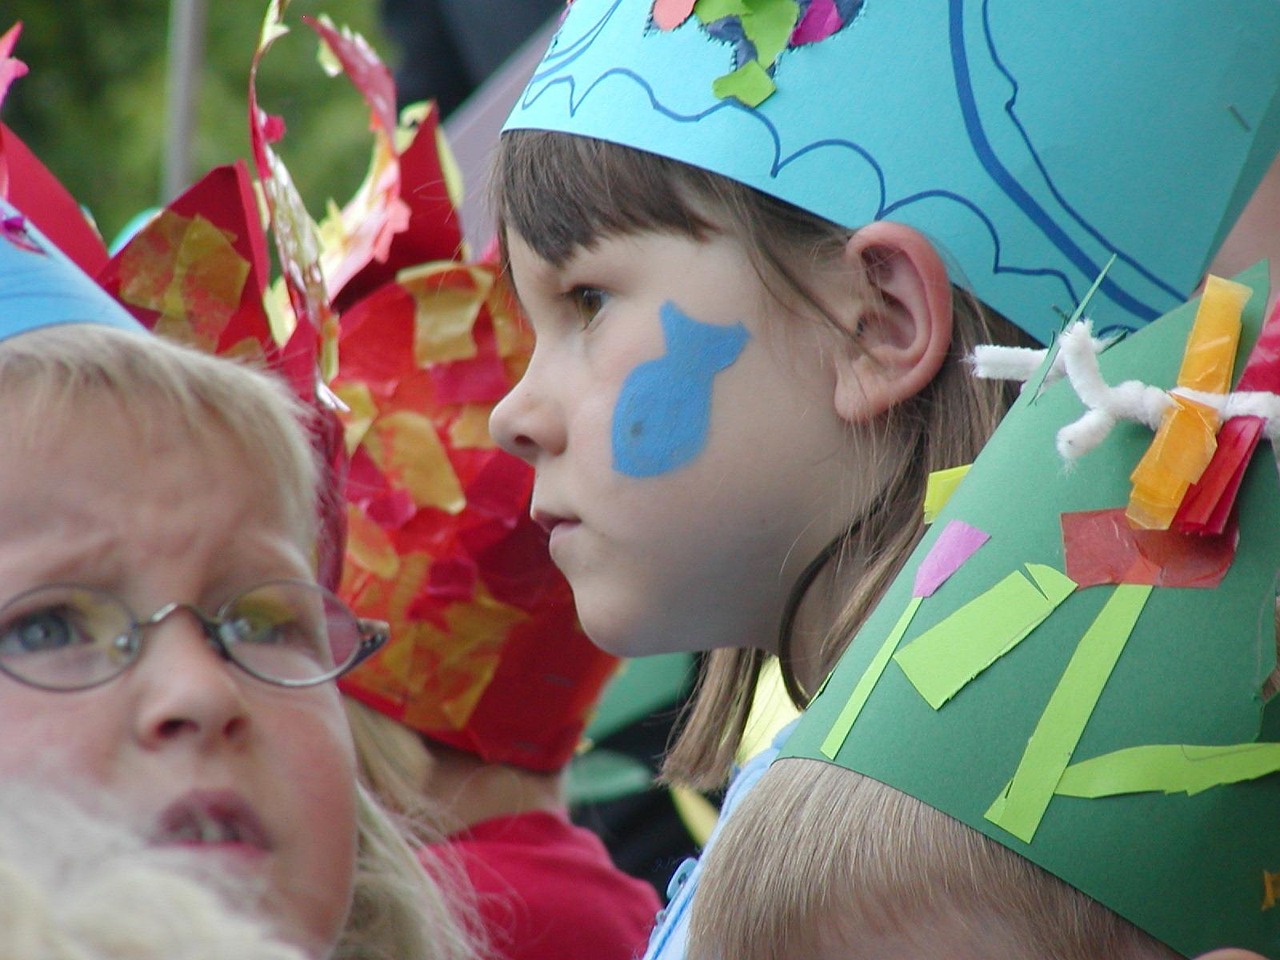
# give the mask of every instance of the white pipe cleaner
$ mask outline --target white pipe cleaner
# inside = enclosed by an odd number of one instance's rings
[[[1166,410],[1173,405],[1173,401],[1165,390],[1134,380],[1112,387],[1102,378],[1090,321],[1080,321],[1068,328],[1060,338],[1059,354],[1063,360],[1068,380],[1088,410],[1084,415],[1058,432],[1057,447],[1060,456],[1069,461],[1088,453],[1099,445],[1118,421],[1128,420],[1144,424],[1153,431],[1157,429]]]
[[[1065,376],[1087,409],[1080,418],[1058,430],[1056,445],[1058,452],[1068,463],[1086,454],[1103,442],[1117,422],[1124,420],[1140,423],[1156,432],[1166,411],[1174,404],[1174,394],[1215,409],[1223,421],[1240,416],[1254,416],[1264,421],[1264,434],[1273,447],[1280,470],[1280,395],[1254,391],[1217,394],[1177,387],[1169,391],[1133,379],[1112,387],[1102,377],[1098,357],[1113,341],[1094,337],[1089,320],[1073,322],[1059,337],[1058,352],[1044,382],[1049,383]],[[1028,381],[1043,363],[1048,351],[986,345],[977,347],[971,359],[977,377]]]
[[[978,345],[969,359],[976,377],[984,379],[1019,381],[1025,383],[1031,379],[1044,362],[1049,351],[1045,348],[1014,347],[991,345]],[[1065,373],[1064,358],[1059,350],[1043,381],[1043,386],[1047,386],[1061,379]],[[1101,354],[1115,339],[1091,338],[1091,343],[1095,354]]]

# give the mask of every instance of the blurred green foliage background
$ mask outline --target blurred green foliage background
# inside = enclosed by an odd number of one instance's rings
[[[166,134],[166,84],[169,0],[3,0],[0,4],[0,33],[17,19],[24,23],[16,54],[31,70],[13,85],[0,115],[91,212],[108,242],[138,212],[169,198],[161,197]],[[285,118],[287,133],[278,148],[313,216],[321,215],[327,197],[346,202],[363,177],[371,151],[367,109],[345,78],[329,78],[316,62],[317,38],[300,17],[327,13],[337,25],[346,24],[364,35],[393,69],[397,54],[378,27],[377,0],[293,0],[285,15],[292,32],[275,43],[258,72],[261,107]],[[248,157],[247,74],[266,8],[266,0],[208,0],[204,51],[191,156],[191,181],[216,165]]]

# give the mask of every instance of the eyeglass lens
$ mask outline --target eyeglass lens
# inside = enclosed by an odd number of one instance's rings
[[[140,655],[142,634],[150,621],[140,625],[128,607],[114,595],[88,587],[53,585],[26,592],[0,607],[0,668],[25,682],[52,689],[76,689],[102,683],[118,674]],[[321,587],[301,581],[277,581],[256,587],[223,604],[215,618],[200,618],[205,630],[215,636],[229,657],[247,671],[268,681],[307,681],[327,675],[356,656],[361,640],[360,624],[340,600]]]

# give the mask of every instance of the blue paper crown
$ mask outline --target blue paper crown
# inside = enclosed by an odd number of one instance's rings
[[[5,200],[0,199],[0,341],[37,328],[67,323],[95,323],[142,332],[146,329],[126,310],[39,231],[32,222]]]
[[[1273,0],[1225,0],[1210,7],[1188,0],[1140,0],[1062,4],[1007,0],[707,0],[658,4],[664,16],[655,24],[652,0],[576,0],[505,128],[560,131],[621,143],[722,174],[852,229],[880,218],[910,224],[930,236],[947,258],[952,278],[1041,340],[1047,340],[1114,255],[1116,259],[1090,307],[1097,326],[1134,328],[1177,305],[1191,292],[1280,146],[1280,4]]]

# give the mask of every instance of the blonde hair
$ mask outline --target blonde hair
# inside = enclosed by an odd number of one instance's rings
[[[443,842],[447,831],[456,825],[447,821],[451,814],[432,799],[427,787],[434,760],[428,746],[419,733],[351,697],[344,696],[343,701],[353,736],[361,782],[390,812],[402,834],[417,846],[436,845],[433,856],[420,860],[420,870],[427,869],[436,885],[450,893],[449,907],[451,918],[469,941],[476,954],[488,954],[489,933],[479,912],[475,894],[463,863]]]
[[[433,763],[430,751],[417,732],[349,696],[343,696],[343,703],[352,731],[361,781],[398,817],[405,821],[421,842],[432,843],[442,839],[442,833],[437,829],[440,812],[426,796],[426,787]]]
[[[914,798],[855,772],[816,760],[791,758],[775,763],[725,823],[716,844],[708,851],[691,918],[688,960],[774,960],[849,955],[859,940],[873,945],[877,937],[906,941],[921,955],[1036,957],[1040,960],[1166,960],[1180,956],[1121,917],[1009,849]],[[779,827],[786,829],[786,842],[779,842]]]
[[[90,324],[67,324],[35,330],[0,342],[0,396],[8,409],[29,411],[20,424],[26,444],[55,433],[86,405],[113,399],[130,422],[145,432],[176,420],[198,443],[212,435],[229,436],[244,452],[247,462],[259,466],[254,472],[262,486],[264,497],[276,496],[301,545],[313,547],[317,534],[316,500],[320,471],[307,434],[307,413],[281,380],[265,372],[146,334]]]
[[[347,927],[333,956],[335,960],[473,960],[479,955],[473,937],[464,926],[466,898],[450,874],[431,875],[417,857],[403,828],[362,785],[358,794],[359,849],[352,906]]]
[[[699,240],[720,232],[740,240],[766,288],[778,302],[842,330],[843,326],[813,294],[806,280],[828,265],[839,263],[851,231],[722,176],[655,155],[585,137],[533,131],[505,133],[495,159],[493,187],[503,242],[508,228],[516,230],[539,256],[556,265],[608,236],[645,231],[667,232]],[[828,673],[923,534],[922,503],[929,473],[973,461],[1016,395],[1013,387],[971,377],[966,358],[979,343],[1029,344],[1030,338],[959,289],[953,293],[954,327],[949,353],[940,372],[918,396],[892,409],[866,431],[871,457],[901,464],[877,502],[831,550],[836,565],[855,564],[862,575],[822,642],[815,672]],[[667,779],[703,789],[719,786],[727,778],[742,739],[765,652],[751,649],[718,649],[704,657],[695,693],[662,772]],[[804,708],[812,691],[801,690],[788,654],[786,623],[781,624],[780,655],[785,685],[796,706]],[[802,579],[791,601],[797,604],[809,583]]]
[[[0,342],[0,401],[8,410],[32,411],[13,427],[26,444],[52,435],[88,404],[114,401],[132,425],[145,432],[177,421],[197,444],[212,436],[233,438],[260,485],[263,498],[276,498],[289,526],[304,548],[314,548],[317,535],[317,496],[321,469],[308,438],[309,414],[284,383],[270,373],[149,335],[88,324],[66,324],[32,331]],[[468,960],[476,955],[449,908],[445,890],[420,866],[407,836],[371,795],[358,787],[358,850],[354,896],[346,929],[333,957],[343,960]]]

